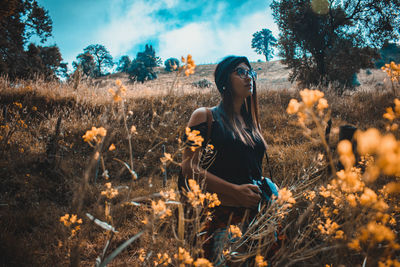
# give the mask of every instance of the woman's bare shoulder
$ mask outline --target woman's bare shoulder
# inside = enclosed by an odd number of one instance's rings
[[[192,114],[190,119],[188,123],[188,127],[192,127],[192,126],[200,124],[207,121],[207,108],[205,107],[201,107],[197,109],[192,113]]]

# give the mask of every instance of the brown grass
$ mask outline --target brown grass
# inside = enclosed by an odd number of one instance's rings
[[[94,224],[85,216],[87,212],[102,220],[106,220],[104,213],[104,198],[100,195],[106,181],[102,176],[102,169],[97,167],[93,159],[94,151],[81,137],[93,126],[106,128],[108,132],[101,151],[113,186],[124,186],[133,190],[121,188],[119,196],[113,200],[112,225],[120,232],[112,238],[109,252],[141,230],[144,226],[141,222],[151,210],[144,201],[142,206],[120,206],[125,200],[153,194],[161,190],[163,174],[161,170],[162,145],[180,161],[179,140],[192,111],[199,106],[212,106],[218,103],[219,97],[214,87],[207,89],[200,89],[190,86],[192,82],[204,78],[212,80],[213,65],[198,66],[194,76],[182,78],[176,88],[170,92],[174,75],[160,70],[159,79],[142,84],[129,84],[125,75],[80,84],[75,92],[69,84],[51,83],[40,81],[22,81],[12,84],[5,79],[0,79],[0,100],[3,111],[0,117],[0,125],[8,125],[13,132],[7,139],[4,130],[0,129],[3,138],[0,142],[0,250],[2,255],[0,265],[9,266],[48,266],[69,265],[71,259],[78,259],[83,266],[92,265],[101,253],[110,235]],[[281,187],[289,187],[296,196],[301,196],[302,192],[315,189],[329,181],[325,163],[317,162],[317,155],[324,152],[320,142],[307,139],[292,117],[287,114],[285,110],[291,98],[299,98],[298,91],[284,80],[288,75],[279,62],[254,64],[260,78],[258,83],[261,124],[264,136],[268,144],[275,182]],[[334,151],[338,141],[338,126],[350,124],[362,129],[373,127],[384,130],[385,122],[382,118],[385,108],[393,105],[393,96],[379,71],[374,70],[372,75],[360,74],[360,80],[364,83],[358,91],[339,96],[325,89],[332,112],[332,132],[329,145]],[[286,243],[283,254],[273,260],[281,265],[318,266],[325,264],[352,266],[362,263],[364,256],[352,252],[344,246],[332,248],[333,244],[323,238],[311,229],[318,214],[308,217],[298,224],[298,218],[310,210],[308,203],[298,201],[284,221],[290,227],[286,229],[288,237],[296,241]],[[169,227],[161,224],[156,232],[149,232],[115,258],[110,265],[115,266],[138,266],[139,247],[153,253],[149,258],[154,258],[158,252],[167,252],[171,257],[176,251],[177,247]],[[129,154],[123,119],[120,106],[114,104],[107,91],[113,84],[114,78],[120,78],[128,89],[125,105],[128,126],[135,125],[139,134],[133,136],[133,169],[139,174],[139,179],[133,182],[129,173],[114,157],[129,163]],[[58,219],[66,213],[77,213],[84,221],[78,237],[68,239],[69,233]],[[167,167],[168,177],[167,188],[175,188],[178,168],[172,164]],[[304,245],[294,230],[307,233],[310,250],[302,251],[297,246]],[[57,148],[55,162],[49,163],[48,147],[55,142]],[[61,117],[60,135],[55,136],[56,121]],[[27,128],[23,128],[16,122],[19,118],[25,121]],[[116,151],[106,150],[112,142],[116,145]],[[381,82],[383,90],[375,90],[376,84]],[[77,244],[79,253],[74,258],[74,248]],[[264,173],[268,172],[268,165],[264,163]],[[17,107],[14,102],[22,103],[22,109]],[[88,182],[83,179],[88,174]],[[98,173],[95,184],[96,168]]]

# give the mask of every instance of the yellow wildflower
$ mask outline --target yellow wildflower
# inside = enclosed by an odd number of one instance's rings
[[[336,234],[334,238],[337,239],[344,239],[344,232],[342,230],[338,230],[337,232],[336,230]]]
[[[350,193],[362,191],[365,185],[364,184],[361,180],[361,176],[360,175],[357,171],[351,170],[348,171],[342,170],[336,173],[336,174],[338,178],[336,181],[340,186],[341,190],[345,192]]]
[[[385,240],[390,242],[395,240],[395,235],[391,229],[383,225],[379,224],[375,222],[370,222],[366,227],[361,230],[361,233],[360,240],[363,241],[371,240],[373,242],[381,242]]]
[[[171,210],[168,208],[166,206],[165,202],[162,200],[158,200],[158,202],[152,201],[152,208],[156,216],[160,216],[161,219],[165,218],[167,216],[171,216],[172,214]]]
[[[132,125],[130,131],[132,134],[137,134],[136,126]]]
[[[400,101],[399,99],[395,99],[394,101],[395,105],[395,111],[398,116],[400,116]]]
[[[371,128],[364,132],[360,131],[356,131],[355,136],[357,140],[357,146],[358,152],[362,155],[370,154],[370,155],[374,154],[377,149],[380,145],[381,141],[381,136],[380,132],[376,129],[375,128]]]
[[[106,136],[106,135],[107,132],[105,128],[101,127],[100,128],[92,127],[92,129],[87,131],[82,137],[84,140],[84,141],[89,143],[89,142],[93,141],[100,142],[102,137]],[[99,136],[101,137],[98,137]]]
[[[162,191],[161,190],[160,195],[166,199],[171,200],[177,200],[177,196],[175,191],[172,189],[168,190],[170,191]]]
[[[208,206],[209,208],[213,208],[220,205],[221,203],[216,193],[210,194],[211,193],[207,193],[206,196],[206,198],[209,202]]]
[[[168,266],[172,261],[168,254],[166,253],[163,254],[159,253],[157,254],[158,260],[159,261],[154,261],[154,265],[156,266],[159,265]]]
[[[353,239],[352,241],[347,244],[349,248],[353,249],[354,250],[359,251],[361,250],[360,243],[358,239]]]
[[[111,144],[109,148],[109,151],[112,151],[116,149],[115,145],[113,144]]]
[[[348,140],[342,140],[338,145],[337,150],[338,148],[338,152],[340,155],[344,155],[353,154],[352,147],[352,145],[350,141]]]
[[[203,194],[200,188],[200,187],[194,179],[189,179],[188,182],[190,190],[187,194],[189,201],[192,205],[193,206],[203,205],[204,201],[204,200],[208,200],[208,208],[212,208],[221,204],[221,203],[218,198],[217,194],[213,193],[213,194],[209,193]]]
[[[188,76],[195,73],[195,71],[194,71],[196,66],[193,59],[192,60],[192,56],[189,54],[186,59],[186,61],[184,57],[182,57],[182,62],[186,62],[186,66],[185,64],[183,67],[185,70],[185,75]]]
[[[292,204],[296,203],[295,199],[292,196],[292,192],[285,187],[279,190],[279,194],[277,202],[281,205],[285,203],[286,202],[291,204],[287,204],[287,207],[291,207],[292,205]]]
[[[229,229],[229,233],[231,234],[233,238],[238,237],[240,238],[242,236],[242,232],[241,232],[240,228],[235,225],[230,225]]]
[[[295,99],[291,99],[286,110],[288,114],[294,114],[298,112],[300,105],[300,103]]]
[[[327,100],[324,98],[320,98],[318,102],[317,109],[321,111],[329,107]]]
[[[213,266],[211,262],[208,262],[210,261],[204,258],[199,258],[193,263],[195,267],[211,267]]]
[[[13,104],[17,106],[17,107],[21,109],[22,108],[22,104],[18,102],[13,102]]]
[[[37,107],[35,106],[33,106],[32,109],[33,111],[37,111]]]
[[[301,124],[304,124],[307,119],[307,115],[306,114],[302,112],[298,112],[297,114],[298,118],[298,122]]]
[[[360,204],[367,206],[371,205],[377,201],[377,196],[375,192],[367,187],[364,189],[364,193],[361,195],[360,200]]]
[[[386,202],[382,199],[380,199],[375,203],[374,203],[372,207],[376,210],[381,211],[386,211],[389,207],[387,203],[384,203]]]
[[[308,192],[304,192],[303,194],[307,200],[308,199],[310,201],[311,201],[315,198],[316,194],[314,191],[306,191]]]
[[[386,72],[388,76],[389,76],[392,81],[400,81],[400,64],[398,65],[394,64],[396,63],[392,61],[390,64],[384,64],[386,65],[381,68],[384,72]]]
[[[193,262],[193,260],[189,253],[183,248],[179,247],[178,250],[178,255],[176,254],[175,253],[174,258],[178,259],[179,262],[183,264],[192,264]]]
[[[69,221],[69,216],[71,215],[67,214],[63,215],[65,216],[60,217],[60,222],[63,222],[65,226],[68,226],[66,227],[70,226],[71,223]]]
[[[395,193],[399,193],[400,191],[400,183],[392,182],[387,184],[386,184],[384,188],[384,191],[389,194]]]
[[[324,93],[318,90],[313,90],[305,89],[301,91],[300,90],[300,95],[304,104],[309,108],[313,106],[317,101],[324,96]]]
[[[170,161],[172,162],[173,161],[172,157],[170,153],[164,153],[164,157],[160,158],[160,161],[164,164]]]
[[[260,255],[257,255],[255,259],[255,266],[258,267],[264,267],[268,265],[266,261],[264,261],[264,257]]]
[[[106,190],[101,192],[101,195],[105,195],[108,199],[111,199],[117,196],[118,194],[118,190],[113,188],[112,189],[112,184],[109,182],[105,184],[106,188]]]
[[[333,221],[329,218],[328,218],[323,226],[322,224],[318,225],[318,229],[320,230],[322,234],[331,235],[333,235],[339,227],[339,225],[335,222],[331,222]]]
[[[352,145],[350,141],[348,140],[342,140],[338,145],[337,149],[340,156],[340,160],[346,170],[350,169],[354,164],[355,163],[355,159],[354,155],[352,151]]]
[[[65,225],[63,226],[69,227],[74,224],[76,225],[71,229],[71,236],[75,236],[76,234],[80,229],[79,223],[80,224],[82,224],[82,219],[77,219],[77,215],[73,214],[69,215],[68,213],[61,217],[60,218],[60,222],[61,222]]]
[[[396,119],[396,114],[394,112],[392,107],[388,107],[387,109],[386,107],[386,112],[383,116],[383,118],[387,119],[391,121],[394,121],[392,120]]]
[[[186,135],[188,140],[194,143],[193,146],[191,146],[192,151],[194,151],[196,148],[201,147],[202,143],[204,140],[202,136],[200,135],[200,131],[196,130],[191,131],[189,127],[186,127],[185,132],[186,130]]]
[[[347,200],[350,205],[350,206],[354,207],[358,206],[357,205],[356,199],[354,194],[350,194],[346,196],[346,198]]]
[[[146,254],[143,248],[142,247],[139,251],[139,260],[142,262],[144,262],[146,255]]]

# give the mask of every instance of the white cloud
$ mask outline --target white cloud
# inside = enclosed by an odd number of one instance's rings
[[[97,31],[91,38],[91,43],[103,43],[115,58],[125,54],[137,45],[143,44],[146,40],[157,38],[160,46],[156,49],[157,54],[164,60],[170,57],[178,57],[185,56],[190,53],[197,63],[215,63],[225,56],[230,54],[247,56],[252,61],[265,58],[261,55],[257,55],[251,47],[252,34],[264,28],[270,28],[277,38],[277,29],[266,9],[246,16],[232,18],[232,21],[226,21],[226,16],[221,15],[226,12],[227,4],[223,1],[213,5],[204,6],[205,14],[215,14],[206,21],[192,22],[178,29],[167,29],[167,25],[155,18],[154,13],[162,9],[178,8],[180,0],[165,0],[159,1],[139,0],[132,2],[125,0],[115,0],[110,2],[108,23]],[[168,23],[175,22],[185,23],[179,18],[169,18]],[[252,8],[250,1],[246,8]],[[212,12],[207,12],[209,8],[213,8]]]
[[[98,32],[95,35],[98,43],[104,44],[109,50],[114,57],[121,56],[137,44],[141,44],[145,40],[163,31],[166,27],[161,23],[153,18],[152,13],[164,7],[169,8],[173,7],[178,2],[175,0],[167,0],[163,1],[155,1],[152,3],[149,1],[136,1],[129,6],[120,1],[112,2],[110,8],[110,22],[104,27],[100,28]]]
[[[196,62],[203,63],[215,63],[227,55],[243,55],[248,57],[252,61],[259,59],[265,60],[262,55],[257,55],[251,47],[252,34],[264,28],[270,28],[276,37],[278,32],[276,26],[266,12],[262,11],[245,17],[239,22],[236,25],[232,23],[231,24],[219,25],[217,20],[207,22],[195,23],[190,24],[178,29],[164,33],[159,36],[159,54],[164,60],[170,57],[176,57],[185,56],[190,53]]]

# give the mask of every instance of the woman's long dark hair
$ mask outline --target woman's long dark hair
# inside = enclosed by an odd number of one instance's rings
[[[235,65],[229,67],[228,71],[224,71],[223,75],[227,75],[227,77],[222,77],[224,84],[224,90],[220,90],[222,98],[222,104],[228,121],[223,122],[225,126],[233,131],[235,137],[241,139],[245,144],[253,146],[256,145],[250,134],[243,128],[238,120],[234,118],[233,100],[234,100],[233,90],[230,77],[234,70],[240,63],[244,63],[251,69],[249,61],[244,57],[237,58],[241,61],[235,60]],[[240,111],[246,125],[251,131],[255,139],[262,141],[266,149],[266,143],[261,133],[261,129],[259,119],[257,95],[256,84],[253,78],[252,80],[253,84],[253,93],[245,99]],[[217,81],[217,71],[220,71],[218,66],[224,63],[224,61],[236,58],[232,56],[224,59],[218,64],[214,74]]]

